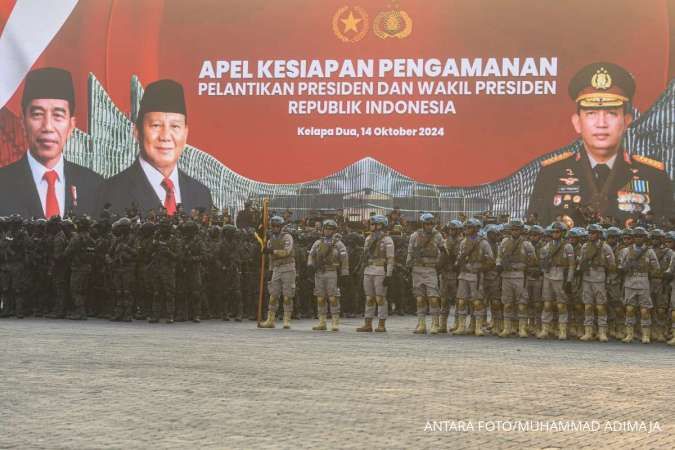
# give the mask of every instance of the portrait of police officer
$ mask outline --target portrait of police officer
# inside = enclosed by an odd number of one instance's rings
[[[569,94],[577,107],[571,118],[572,125],[580,137],[583,148],[577,152],[568,151],[544,160],[530,199],[529,213],[538,213],[541,223],[549,223],[559,217],[580,221],[575,211],[580,207],[587,207],[603,216],[613,216],[623,225],[634,213],[653,213],[657,218],[667,216],[675,211],[671,181],[662,162],[632,153],[621,144],[626,131],[633,121],[632,102],[636,89],[635,79],[627,70],[616,64],[601,62],[588,65],[578,71],[569,84]]]
[[[0,190],[3,194],[0,200],[0,216],[18,214],[26,218],[64,216],[70,212],[77,214],[93,214],[96,207],[95,193],[103,180],[101,176],[89,169],[65,160],[64,149],[76,126],[74,86],[70,72],[59,68],[48,67],[32,70],[26,77],[21,103],[23,126],[27,137],[28,148],[24,156],[17,161],[0,169]]]
[[[173,215],[180,204],[181,210],[188,213],[197,208],[211,209],[212,199],[208,188],[179,169],[178,162],[185,148],[188,134],[187,111],[184,95],[183,87],[175,81],[166,79],[153,82],[147,86],[141,101],[138,116],[133,132],[140,145],[140,154],[131,166],[104,182],[98,200],[99,207],[110,204],[113,211],[121,213],[135,204],[142,213],[149,211],[165,209],[168,215]]]

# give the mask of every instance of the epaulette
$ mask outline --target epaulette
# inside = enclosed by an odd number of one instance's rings
[[[633,160],[640,163],[651,167],[661,171],[665,171],[665,163],[640,155],[631,155]]]
[[[541,162],[541,166],[544,167],[548,166],[555,163],[566,159],[574,155],[574,152],[568,151],[567,151],[557,155],[556,155],[542,161]]]

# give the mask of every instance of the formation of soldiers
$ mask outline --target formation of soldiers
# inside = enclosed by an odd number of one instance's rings
[[[518,220],[483,226],[479,219],[453,220],[440,227],[432,214],[426,213],[419,217],[419,229],[408,236],[402,224],[390,224],[386,216],[372,215],[367,230],[359,231],[329,219],[304,229],[275,216],[270,219],[270,231],[265,241],[253,227],[240,229],[215,217],[155,216],[145,220],[125,217],[95,221],[85,216],[70,219],[26,220],[17,215],[0,219],[0,317],[29,316],[81,320],[96,316],[116,321],[147,320],[152,323],[210,319],[227,320],[256,319],[262,257],[268,261],[264,296],[269,299],[264,328],[275,328],[277,310],[282,306],[284,328],[290,328],[293,318],[318,317],[314,331],[339,330],[341,317],[365,317],[359,332],[385,332],[389,314],[417,314],[416,334],[488,335],[607,341],[611,338],[629,342],[638,337],[643,343],[667,341],[675,346],[675,281],[675,231],[605,228],[597,224],[569,229],[558,221],[545,228]]]

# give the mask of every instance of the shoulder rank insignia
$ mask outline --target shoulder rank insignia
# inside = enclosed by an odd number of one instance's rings
[[[659,170],[664,171],[665,169],[665,165],[664,163],[641,155],[632,155],[632,159],[635,161]]]
[[[574,153],[570,151],[567,151],[560,154],[551,157],[542,161],[541,162],[541,166],[544,167],[548,166],[555,163],[566,159],[574,155]]]

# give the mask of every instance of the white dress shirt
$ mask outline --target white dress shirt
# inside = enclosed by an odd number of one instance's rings
[[[29,149],[27,155],[28,162],[30,167],[34,182],[38,192],[43,212],[46,215],[46,201],[48,186],[47,181],[43,178],[45,173],[54,170],[57,174],[57,179],[55,183],[55,189],[60,215],[64,216],[65,196],[66,188],[65,183],[63,154],[60,156],[59,160],[52,170],[43,165],[38,160],[34,158]]]
[[[592,155],[588,151],[587,154],[592,170],[593,169],[595,168],[597,164],[601,164],[600,163],[593,159]],[[618,155],[616,154],[606,162],[604,163],[608,166],[610,170],[612,169]]]
[[[163,186],[162,183],[164,179],[164,175],[149,163],[144,160],[142,156],[139,156],[139,161],[142,169],[145,174],[147,179],[155,192],[162,205],[164,205],[166,197],[166,190]],[[168,178],[173,182],[174,188],[174,195],[176,204],[181,203],[181,198],[178,173],[176,166]]]

